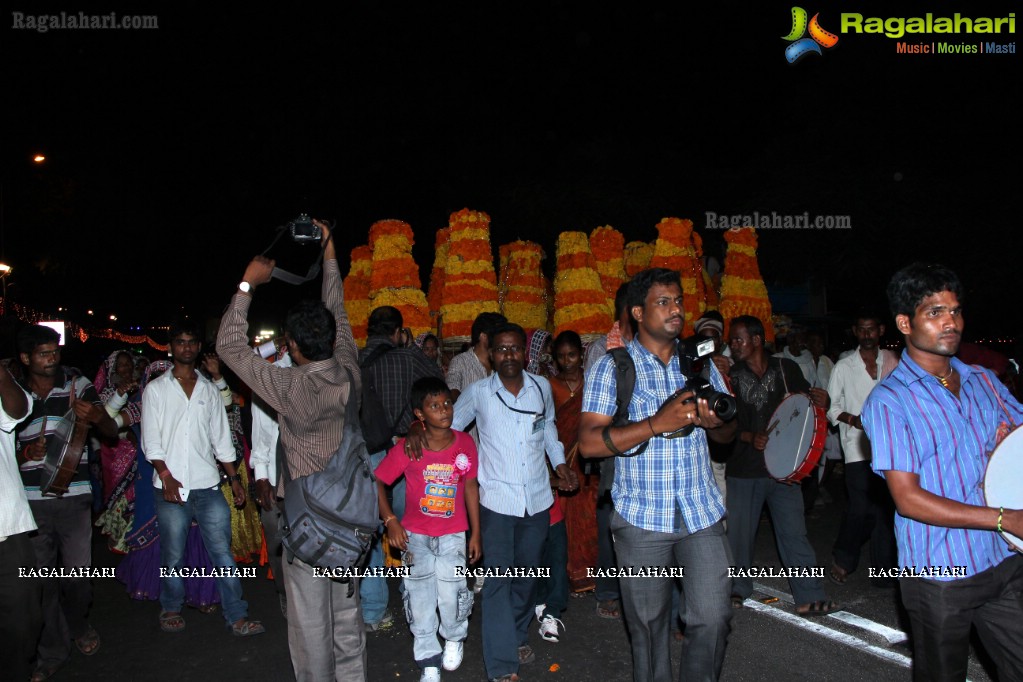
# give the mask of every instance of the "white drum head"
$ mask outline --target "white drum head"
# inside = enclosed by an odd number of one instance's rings
[[[984,481],[985,502],[992,507],[1003,507],[1009,509],[1023,509],[1023,428],[1015,428],[995,450],[987,465]],[[1001,536],[1017,551],[1023,551],[1023,539],[1004,531]]]
[[[816,427],[816,420],[808,397],[800,394],[794,394],[784,399],[772,416],[769,424],[775,427],[768,432],[769,440],[764,452],[766,467],[770,475],[777,479],[784,479],[796,471],[809,454]]]

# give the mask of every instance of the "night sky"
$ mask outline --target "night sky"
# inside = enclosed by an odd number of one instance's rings
[[[231,10],[191,3],[58,5],[27,2],[13,11],[156,14],[157,31],[13,31],[13,15],[5,9],[4,55],[7,111],[2,158],[3,261],[13,265],[9,298],[42,310],[70,307],[72,320],[91,327],[85,309],[118,314],[119,326],[163,324],[182,311],[203,318],[220,314],[250,258],[271,243],[275,227],[302,211],[337,221],[344,273],[349,249],[365,242],[372,221],[396,217],[412,224],[425,289],[435,234],[452,212],[468,206],[491,214],[493,247],[523,237],[543,244],[552,269],[556,233],[610,224],[632,239],[651,240],[662,216],[691,218],[712,252],[721,245],[720,232],[704,229],[705,212],[849,215],[849,231],[760,231],[760,266],[769,287],[813,281],[827,286],[829,309],[841,313],[864,303],[882,305],[884,287],[893,270],[913,260],[939,260],[958,270],[967,287],[967,337],[1021,334],[1020,315],[1006,304],[1018,298],[1020,157],[1019,54],[896,55],[896,39],[840,33],[838,46],[789,65],[784,56],[791,4],[723,2],[596,6],[592,3],[440,3],[340,2],[331,14],[284,6]],[[838,33],[842,10],[884,17],[961,12],[966,16],[1004,16],[1017,6],[1009,3],[804,3],[826,29]],[[275,283],[259,291],[252,319],[270,321],[298,298],[318,291]],[[281,242],[272,254],[303,272],[314,252]],[[1015,34],[947,37],[947,42],[1015,41]],[[34,152],[47,154],[45,165],[31,163]]]

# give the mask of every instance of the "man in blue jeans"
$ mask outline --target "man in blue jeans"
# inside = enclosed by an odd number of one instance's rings
[[[201,346],[197,326],[186,321],[170,329],[170,347],[174,368],[149,384],[143,396],[142,440],[145,453],[155,470],[153,482],[157,516],[161,534],[161,603],[160,626],[164,632],[179,632],[186,626],[180,610],[184,600],[184,580],[177,572],[181,569],[188,529],[193,519],[198,521],[204,544],[214,566],[218,571],[217,584],[228,626],[236,636],[249,636],[265,632],[260,622],[248,619],[247,604],[242,598],[241,584],[231,550],[230,510],[220,490],[220,476],[214,458],[221,463],[230,480],[236,506],[244,505],[247,496],[233,465],[236,456],[224,407],[218,389],[195,368]]]

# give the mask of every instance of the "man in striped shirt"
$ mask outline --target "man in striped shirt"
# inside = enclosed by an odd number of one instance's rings
[[[902,601],[909,613],[914,642],[914,680],[965,680],[971,627],[975,625],[986,650],[997,666],[1000,679],[1023,680],[1023,556],[1012,552],[995,530],[1023,536],[1023,511],[988,507],[982,488],[986,464],[1002,433],[1023,419],[1023,408],[990,371],[964,364],[955,358],[964,325],[962,311],[963,288],[955,273],[942,266],[914,263],[895,274],[888,286],[889,305],[907,345],[899,365],[868,397],[860,418],[873,450],[873,469],[884,476],[896,505],[895,529],[901,567],[932,572],[932,578],[901,578]]]

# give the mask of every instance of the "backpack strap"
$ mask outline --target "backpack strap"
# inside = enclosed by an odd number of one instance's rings
[[[608,351],[612,356],[615,368],[616,390],[616,411],[611,425],[619,427],[630,424],[629,415],[629,406],[635,390],[636,377],[635,364],[633,359],[625,346]],[[636,456],[644,452],[650,442],[645,442],[633,452],[624,456]]]

